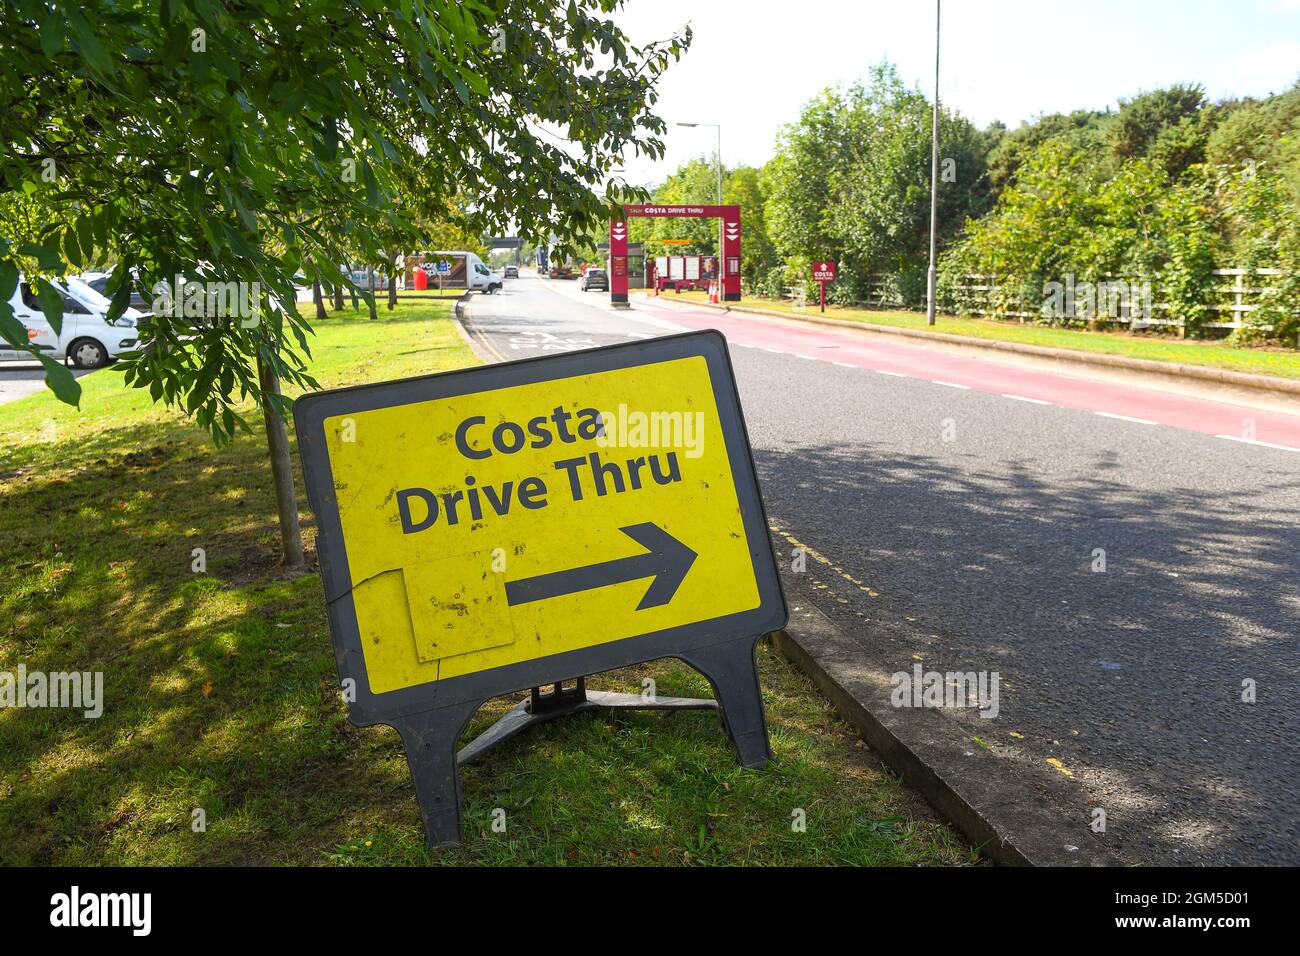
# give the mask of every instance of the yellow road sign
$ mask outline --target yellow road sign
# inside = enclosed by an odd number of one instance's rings
[[[294,407],[306,485],[318,526],[317,546],[339,671],[354,723],[392,723],[405,739],[430,841],[454,839],[459,830],[455,737],[479,703],[491,697],[665,656],[678,656],[708,675],[743,764],[758,767],[768,758],[767,736],[753,655],[756,638],[785,625],[786,613],[724,338],[717,332],[702,332],[303,396]]]
[[[557,360],[538,360],[425,379],[318,394],[300,399],[298,415],[320,412],[301,434],[309,477],[325,510],[322,557],[345,559],[346,578],[337,592],[349,596],[365,683],[374,696],[637,636],[760,611],[766,591],[768,610],[783,614],[771,574],[759,582],[770,552],[739,417],[725,415],[718,402],[734,405],[734,387],[715,335],[696,336],[684,353],[679,338],[665,340],[675,347],[653,362],[654,342],[577,354],[590,357],[559,377],[537,376]],[[459,385],[419,395],[417,381]]]

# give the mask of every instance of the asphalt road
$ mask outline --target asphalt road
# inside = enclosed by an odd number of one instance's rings
[[[687,328],[720,328],[729,341],[779,558],[788,571],[793,547],[810,554],[807,573],[785,575],[789,597],[815,603],[889,670],[996,671],[1000,677],[999,716],[987,721],[971,709],[952,713],[1001,756],[1070,774],[1106,814],[1106,844],[1124,859],[1145,863],[1300,864],[1300,592],[1296,577],[1300,524],[1300,416],[1053,370],[1034,369],[930,347],[658,302],[615,313],[602,293],[580,293],[574,283],[523,277],[496,297],[474,297],[466,327],[486,357],[516,358],[649,337]],[[1243,702],[1244,682],[1254,682],[1255,703]]]
[[[45,373],[43,366],[35,362],[0,362],[0,405],[43,390]],[[73,376],[79,378],[90,372],[73,369]]]

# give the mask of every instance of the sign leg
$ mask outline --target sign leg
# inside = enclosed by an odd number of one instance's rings
[[[756,640],[746,640],[699,649],[683,656],[687,663],[701,672],[710,681],[720,708],[723,725],[731,738],[740,763],[747,768],[760,768],[770,759],[770,747],[755,657]]]
[[[429,847],[434,848],[460,843],[463,838],[461,819],[461,786],[456,757],[456,744],[460,733],[478,708],[478,702],[453,706],[406,716],[392,722],[403,740]]]

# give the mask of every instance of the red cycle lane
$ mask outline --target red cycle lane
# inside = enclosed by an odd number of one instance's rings
[[[994,394],[1012,400],[1053,405],[1147,425],[1162,425],[1300,453],[1300,416],[1100,379],[1090,379],[880,338],[869,339],[823,327],[654,302],[636,307],[690,329],[716,328],[727,336],[729,343],[810,360]]]

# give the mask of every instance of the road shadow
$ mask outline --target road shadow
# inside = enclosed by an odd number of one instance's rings
[[[1085,786],[1092,805],[1107,809],[1107,841],[1137,861],[1172,863],[1300,863],[1297,772],[1300,768],[1300,594],[1295,581],[1300,522],[1267,496],[1295,489],[1285,472],[1262,473],[1250,491],[1147,490],[1114,481],[1114,456],[1099,455],[1090,469],[1041,477],[1025,463],[1000,464],[1001,472],[960,470],[951,458],[895,454],[869,441],[754,452],[770,515],[840,570],[810,559],[800,596],[816,604],[859,641],[865,660],[888,672],[907,671],[921,658],[927,670],[997,670],[1003,683],[997,720],[960,713],[973,732],[1040,768],[1054,757]],[[791,543],[778,535],[773,539],[788,571]],[[1254,681],[1256,703],[1242,702],[1246,681]],[[1080,807],[1081,827],[1089,821],[1089,808]]]

